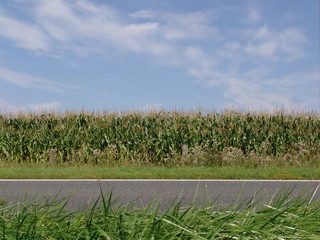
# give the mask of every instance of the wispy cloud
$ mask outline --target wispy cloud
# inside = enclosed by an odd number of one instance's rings
[[[41,89],[49,91],[58,92],[65,91],[63,90],[69,89],[76,90],[80,90],[81,88],[80,86],[65,84],[55,82],[45,79],[30,75],[31,74],[22,73],[14,71],[4,68],[0,68],[0,81],[5,81],[19,86],[24,88],[31,89]]]
[[[0,99],[0,113],[11,113],[13,114],[21,112],[25,113],[28,112],[32,112],[36,113],[38,112],[53,111],[59,111],[62,105],[58,102],[57,101],[51,102],[47,102],[31,104],[26,106],[19,106],[11,104],[2,99]]]
[[[124,49],[136,52],[150,52],[156,55],[159,51],[158,48],[165,50],[166,46],[156,41],[152,40],[152,36],[158,31],[158,23],[154,22],[138,23],[126,23],[121,20],[114,9],[105,5],[96,5],[88,1],[80,0],[73,3],[57,0],[51,1],[43,1],[35,7],[35,13],[39,25],[58,43],[54,47],[60,46],[71,49],[77,53],[81,48],[92,49],[96,52],[104,52],[104,48],[108,48],[108,44],[113,44],[116,48]],[[74,45],[78,48],[70,48],[70,45]]]
[[[218,16],[214,11],[183,13],[157,13],[147,10],[143,10],[130,14],[131,19],[141,18],[145,21],[134,22],[123,19],[114,8],[106,5],[98,4],[84,0],[80,0],[71,2],[59,0],[46,1],[28,0],[34,21],[27,23],[0,14],[0,35],[15,42],[17,46],[31,50],[50,52],[54,54],[72,51],[80,55],[91,53],[104,53],[111,50],[128,51],[150,54],[156,56],[172,56],[172,54],[181,54],[178,49],[186,44],[180,41],[196,41],[200,40],[220,42],[225,38],[220,30],[212,24]],[[302,30],[294,27],[277,31],[265,25],[252,28],[242,29],[242,38],[247,42],[242,47],[245,53],[251,56],[258,56],[275,60],[279,59],[281,54],[285,55],[287,60],[294,60],[304,56],[303,45],[307,39]],[[251,4],[247,9],[249,22],[258,22],[260,18],[259,9]],[[241,46],[233,40],[233,45],[229,45],[230,51]],[[231,37],[239,39],[238,32]]]
[[[320,81],[318,72],[299,72],[292,74],[288,74],[281,77],[272,77],[272,68],[266,68],[262,67],[244,72],[227,72],[227,73],[216,71],[206,72],[206,79],[212,78],[212,80],[204,81],[202,83],[209,87],[215,87],[223,89],[224,96],[230,99],[230,103],[227,105],[231,105],[243,108],[249,107],[252,109],[267,109],[272,110],[281,107],[288,109],[304,109],[314,104],[314,96],[306,94],[305,92],[311,93],[314,85]],[[300,88],[304,85],[304,89]]]
[[[149,112],[147,111],[161,110],[162,106],[161,104],[157,103],[153,104],[145,104],[141,106],[141,110],[144,111]]]
[[[11,18],[7,16],[0,12],[0,36],[10,40],[14,41],[18,47],[24,48],[29,50],[42,51],[47,51],[49,46],[48,45],[48,39],[44,33],[37,27],[33,25],[24,23],[20,21]]]
[[[98,4],[85,0],[80,0],[71,2],[59,0],[44,1],[30,0],[28,7],[33,15],[33,22],[25,23],[14,18],[2,15],[0,19],[0,26],[3,26],[1,35],[15,42],[19,47],[31,50],[41,50],[45,52],[51,52],[71,50],[80,55],[87,52],[91,49],[93,53],[99,52],[103,53],[111,49],[110,44],[121,51],[125,50],[142,53],[146,53],[154,55],[160,55],[169,54],[176,46],[173,42],[184,40],[195,40],[211,38],[216,39],[220,37],[217,29],[211,26],[211,21],[216,16],[211,12],[198,12],[182,14],[174,13],[157,13],[147,10],[141,10],[130,15],[131,19],[142,18],[146,20],[145,22],[137,22],[127,21],[120,17],[116,10],[106,5]],[[14,28],[13,32],[8,31]]]
[[[146,9],[135,12],[123,18],[117,10],[107,5],[85,0],[70,1],[54,0],[47,1],[31,0],[26,1],[34,20],[25,22],[0,13],[0,35],[14,42],[18,47],[48,54],[63,54],[73,53],[83,56],[90,54],[102,54],[113,52],[146,54],[163,63],[183,67],[188,74],[194,78],[195,82],[209,88],[223,89],[225,97],[234,103],[243,106],[247,104],[261,105],[271,107],[277,105],[306,105],[312,100],[308,99],[303,102],[299,103],[294,93],[299,85],[298,78],[291,74],[281,77],[272,75],[274,64],[291,62],[306,56],[304,48],[307,38],[302,28],[294,27],[279,28],[262,23],[262,8],[252,2],[244,6],[245,12],[245,18],[238,21],[245,25],[241,28],[227,31],[218,28],[214,22],[219,20],[214,10],[182,13],[168,12],[157,12]],[[10,82],[25,88],[38,88],[47,90],[60,91],[67,89],[79,89],[79,86],[68,85],[57,83],[44,79],[2,68],[0,72],[0,80]],[[241,70],[241,66],[248,66],[247,62],[253,63],[251,69]],[[270,67],[266,68],[257,66],[255,59]],[[309,74],[301,71],[296,76]]]
[[[0,109],[5,109],[8,105],[8,103],[2,99],[0,99]]]
[[[297,28],[287,28],[281,31],[277,31],[271,30],[267,25],[257,28],[244,31],[245,35],[253,40],[248,42],[244,50],[247,53],[254,56],[258,56],[275,60],[279,60],[292,61],[305,56],[303,48],[304,43],[306,42],[306,38],[301,29]]]
[[[162,14],[161,19],[166,23],[162,26],[163,30],[163,35],[166,40],[175,40],[173,41],[182,40],[193,40],[197,39],[198,40],[205,39],[220,40],[221,38],[218,29],[212,26],[211,23],[215,17],[215,13],[208,11],[210,12],[197,12],[181,14],[176,13],[172,13]]]
[[[246,17],[244,21],[245,23],[250,24],[255,24],[259,22],[261,18],[261,12],[260,8],[257,4],[256,2],[249,2],[247,5],[246,10],[245,8]]]
[[[137,12],[135,12],[129,15],[130,17],[135,18],[142,18],[153,19],[157,17],[157,15],[154,11],[146,10],[141,10]]]
[[[58,110],[61,106],[62,105],[58,102],[56,101],[54,102],[48,102],[33,104],[29,105],[28,108],[29,108],[33,111],[39,111],[37,112],[46,111],[51,111]]]

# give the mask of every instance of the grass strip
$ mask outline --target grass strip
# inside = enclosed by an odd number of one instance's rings
[[[123,168],[105,168],[88,166],[74,167],[49,167],[30,165],[17,165],[13,166],[2,166],[0,169],[0,178],[3,179],[284,179],[307,180],[320,180],[320,168],[296,168],[292,167],[280,168],[255,168],[233,167],[186,167],[174,168],[156,167],[134,168],[125,167]]]
[[[131,208],[112,199],[112,193],[105,195],[101,194],[91,209],[70,211],[64,207],[71,197],[59,200],[56,196],[52,201],[47,202],[42,199],[35,200],[31,203],[26,201],[9,204],[4,199],[0,203],[0,239],[160,239],[286,239],[320,239],[320,200],[311,201],[315,192],[308,194],[304,190],[296,197],[292,197],[292,189],[280,190],[273,200],[260,202],[244,201],[234,206],[219,208],[212,202],[201,205],[196,200],[188,206],[183,206],[182,201],[175,202],[164,212],[159,211],[160,203],[153,201],[144,209]]]

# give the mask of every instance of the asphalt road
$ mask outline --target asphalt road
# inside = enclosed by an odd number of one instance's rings
[[[112,191],[112,195],[113,199],[118,198],[123,205],[129,203],[135,207],[142,207],[147,205],[154,199],[160,200],[161,205],[160,210],[166,210],[177,197],[183,197],[183,203],[187,206],[196,196],[200,204],[204,203],[205,199],[209,202],[215,199],[215,204],[222,206],[232,205],[237,201],[248,200],[254,196],[256,200],[263,201],[271,201],[272,197],[283,190],[288,190],[293,189],[292,198],[307,188],[307,193],[315,192],[312,200],[320,199],[320,186],[320,181],[297,181],[275,180],[259,181],[261,180],[0,180],[0,199],[4,199],[9,202],[22,202],[25,198],[29,202],[35,199],[50,200],[57,194],[59,198],[72,195],[66,207],[73,210],[80,208],[90,207],[98,198],[101,194],[101,188],[105,197]]]

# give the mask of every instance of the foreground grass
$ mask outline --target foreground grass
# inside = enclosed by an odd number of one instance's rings
[[[48,167],[32,165],[10,165],[6,164],[1,166],[0,171],[0,178],[3,179],[286,179],[309,180],[320,180],[320,168],[296,168],[292,167],[280,168],[256,168],[234,167],[184,167],[176,168],[154,167],[135,168],[129,167],[108,168],[87,166],[75,167]]]
[[[143,209],[132,209],[128,205],[124,206],[113,200],[111,194],[105,196],[101,195],[91,209],[87,210],[70,211],[64,208],[70,198],[58,199],[57,197],[50,201],[42,199],[29,203],[25,201],[21,203],[7,204],[3,198],[0,204],[0,239],[300,239],[320,239],[320,201],[311,201],[315,193],[306,196],[305,191],[296,197],[292,198],[292,189],[280,192],[268,202],[255,202],[254,197],[236,205],[223,208],[219,207],[213,202],[201,206],[195,201],[189,206],[183,206],[181,201],[174,202],[168,210],[164,212],[159,211],[160,204],[155,202]]]

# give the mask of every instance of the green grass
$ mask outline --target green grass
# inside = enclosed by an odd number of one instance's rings
[[[101,196],[90,209],[70,211],[65,208],[69,198],[60,199],[57,197],[52,200],[40,199],[27,203],[27,201],[12,203],[6,203],[4,198],[0,203],[0,239],[128,239],[200,239],[310,239],[320,239],[320,201],[312,201],[313,193],[307,196],[305,191],[296,197],[292,197],[292,189],[277,193],[270,201],[255,202],[254,197],[238,204],[222,208],[213,202],[201,205],[195,200],[192,204],[184,206],[180,200],[173,202],[169,208],[164,212],[159,211],[160,203],[154,201],[142,209],[132,208],[127,205],[120,205],[118,201],[112,200],[112,194]]]
[[[320,179],[320,168],[255,168],[233,167],[184,167],[176,168],[154,167],[149,167],[131,168],[127,167],[121,168],[108,168],[87,166],[75,167],[45,167],[30,165],[17,165],[9,166],[8,165],[0,167],[0,178],[3,179],[287,179],[310,180],[316,180]]]

